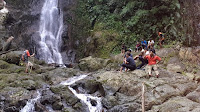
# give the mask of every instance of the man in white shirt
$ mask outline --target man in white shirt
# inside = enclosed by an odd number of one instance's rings
[[[148,43],[148,48],[149,50],[150,46],[154,47],[154,40],[149,40]]]

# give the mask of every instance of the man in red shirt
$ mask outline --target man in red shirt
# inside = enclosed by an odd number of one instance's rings
[[[152,67],[156,73],[157,79],[159,76],[159,74],[157,65],[161,60],[161,58],[153,53],[154,52],[150,51],[150,54],[144,57],[148,60],[148,64],[147,68],[150,78],[152,76],[151,71],[152,73]]]

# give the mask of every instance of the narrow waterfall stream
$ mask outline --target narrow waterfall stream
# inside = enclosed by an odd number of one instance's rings
[[[76,90],[75,90],[71,87],[69,86],[71,85],[78,81],[87,77],[87,75],[83,75],[79,76],[73,77],[69,79],[66,81],[61,82],[61,85],[67,85],[68,87],[76,97],[78,97],[81,101],[87,105],[90,112],[102,112],[102,109],[101,98],[97,97],[95,97],[89,94],[85,94],[77,93]],[[97,103],[97,105],[95,106],[92,105],[90,101],[92,100],[95,100]]]
[[[35,103],[41,98],[41,94],[38,90],[37,93],[37,94],[36,98],[34,98],[30,100],[26,103],[25,107],[20,110],[20,112],[34,112],[35,108]]]
[[[41,39],[39,42],[40,47],[37,49],[38,53],[40,59],[43,60],[48,63],[52,63],[63,64],[62,56],[61,55],[60,50],[62,42],[62,38],[63,28],[63,15],[62,10],[58,8],[58,0],[45,0],[41,13],[40,22],[40,26],[39,31]]]

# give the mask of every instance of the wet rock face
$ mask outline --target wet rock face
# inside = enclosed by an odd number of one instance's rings
[[[30,48],[30,44],[33,44],[33,38],[31,41],[31,37],[38,31],[38,22],[41,8],[44,1],[45,0],[36,1],[38,0],[14,0],[16,1],[10,0],[6,0],[7,4],[7,7],[9,11],[9,14],[7,19],[5,23],[6,28],[8,31],[9,35],[14,35],[12,36],[16,37],[14,41],[18,46],[19,47],[23,47]]]

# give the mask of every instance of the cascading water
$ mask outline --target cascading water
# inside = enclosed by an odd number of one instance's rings
[[[87,94],[80,94],[75,91],[77,90],[75,90],[71,87],[69,86],[71,85],[78,81],[87,77],[87,75],[80,75],[82,76],[78,76],[68,79],[67,81],[61,82],[61,85],[67,85],[68,87],[72,92],[75,96],[76,96],[83,102],[87,105],[90,112],[102,112],[101,98],[92,96],[93,95]],[[96,106],[92,106],[92,105],[89,99],[95,100],[97,103],[97,105]]]
[[[26,103],[25,107],[20,110],[20,112],[34,112],[35,108],[35,103],[41,98],[41,94],[38,90],[37,93],[38,94],[36,98],[30,100]]]
[[[61,44],[62,43],[61,38],[63,31],[63,15],[62,11],[58,8],[58,0],[45,0],[41,13],[40,22],[40,26],[39,31],[41,39],[39,43],[40,47],[36,50],[38,50],[38,54],[40,59],[45,61],[48,63],[52,63],[63,64],[62,57],[60,52]]]

